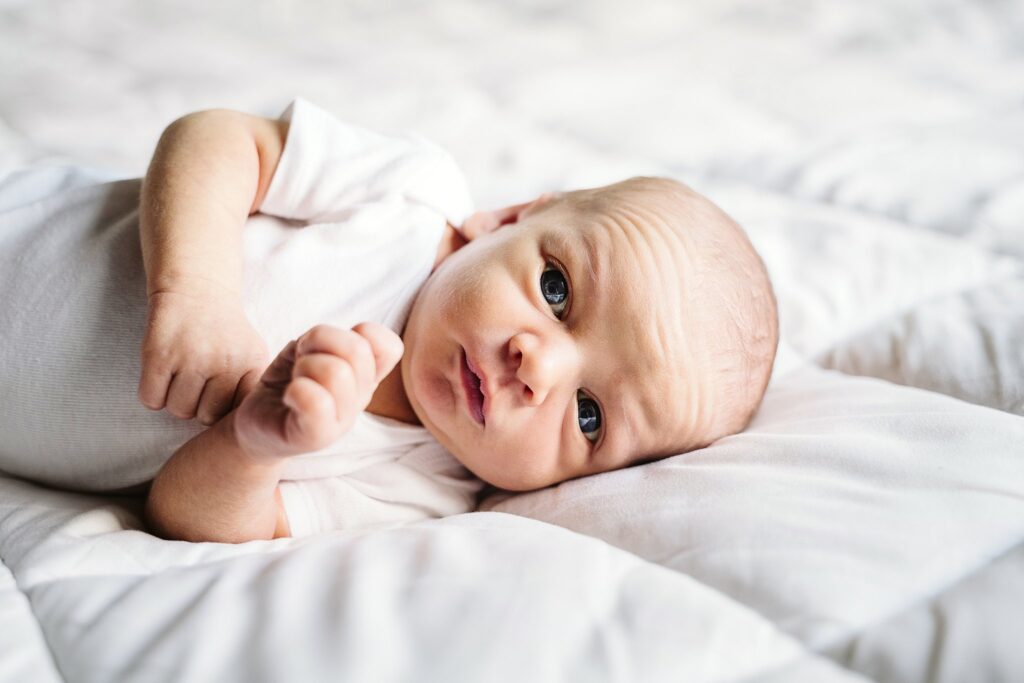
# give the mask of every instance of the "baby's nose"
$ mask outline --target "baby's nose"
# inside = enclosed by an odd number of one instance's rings
[[[552,390],[570,379],[576,371],[578,362],[575,349],[571,342],[560,335],[541,336],[533,333],[526,332],[515,335],[510,341],[510,349],[513,362],[518,364],[515,371],[517,379],[522,383],[525,402],[530,405],[541,405]]]

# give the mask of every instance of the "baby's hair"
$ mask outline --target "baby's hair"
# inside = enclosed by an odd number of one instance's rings
[[[714,203],[677,180],[661,177],[635,177],[605,187],[562,194],[579,209],[608,213],[618,206],[643,206],[678,233],[702,258],[694,260],[695,271],[682,276],[685,291],[682,298],[684,305],[700,301],[686,313],[704,314],[700,328],[719,332],[699,341],[693,339],[697,358],[705,364],[717,392],[710,404],[713,412],[707,432],[684,448],[668,447],[663,454],[677,453],[707,445],[719,438],[740,432],[747,427],[759,407],[770,379],[779,337],[777,302],[765,265],[740,225]],[[709,311],[725,312],[725,325],[711,315]]]

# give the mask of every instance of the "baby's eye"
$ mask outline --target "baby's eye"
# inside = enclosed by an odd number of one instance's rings
[[[578,391],[577,396],[578,414],[579,426],[585,437],[592,442],[596,442],[600,436],[602,423],[600,409],[597,403],[593,400],[587,397],[582,391]]]
[[[541,291],[545,299],[557,316],[562,319],[568,300],[568,284],[561,270],[549,263],[542,273],[540,280]]]

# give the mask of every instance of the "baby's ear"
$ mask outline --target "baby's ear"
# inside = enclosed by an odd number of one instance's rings
[[[471,241],[481,235],[491,232],[504,226],[516,223],[555,197],[556,193],[544,193],[535,200],[490,211],[479,211],[469,216],[463,223],[459,230],[466,240]]]

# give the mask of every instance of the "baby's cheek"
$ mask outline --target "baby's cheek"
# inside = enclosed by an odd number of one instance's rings
[[[508,464],[510,476],[514,475],[519,490],[533,490],[552,485],[581,474],[577,468],[566,464],[568,459],[563,457],[559,450],[557,439],[553,437],[545,439],[536,434],[529,438],[519,440],[507,451],[505,460]]]

